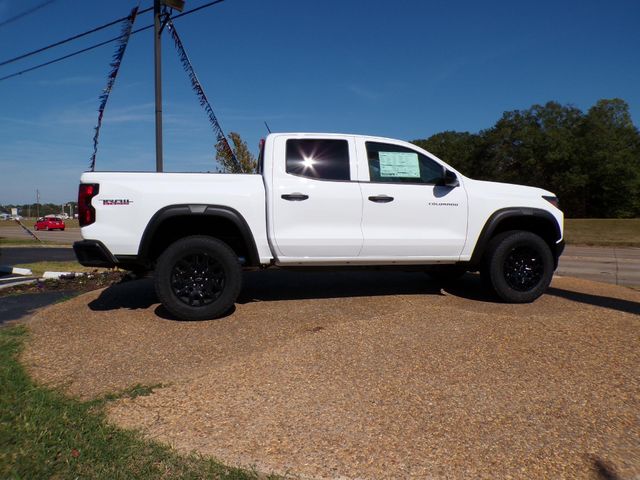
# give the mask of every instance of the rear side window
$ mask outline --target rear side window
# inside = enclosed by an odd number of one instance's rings
[[[442,180],[444,171],[441,165],[424,155],[406,147],[390,144],[374,142],[366,142],[370,178],[370,182],[397,183],[412,183],[437,184]]]
[[[322,139],[289,139],[286,145],[286,172],[290,174],[324,180],[345,181],[350,179],[349,150],[347,140]]]

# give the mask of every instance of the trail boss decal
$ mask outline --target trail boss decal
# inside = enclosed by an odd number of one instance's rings
[[[104,199],[106,200],[102,200],[102,204],[106,206],[117,205],[128,205],[133,203],[134,202],[128,199]]]

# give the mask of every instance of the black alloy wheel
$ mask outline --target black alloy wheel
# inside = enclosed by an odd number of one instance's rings
[[[552,280],[554,268],[554,262],[549,245],[540,236],[528,231],[513,230],[501,233],[492,239],[488,245],[481,271],[484,284],[488,286],[504,301],[510,303],[528,303],[534,301],[543,294]]]
[[[503,268],[505,279],[508,285],[515,290],[522,292],[528,291],[535,287],[540,281],[543,275],[544,269],[542,259],[539,253],[533,248],[526,246],[520,246],[512,249],[507,255],[504,262]]]
[[[225,273],[221,263],[206,253],[187,254],[175,263],[171,273],[171,287],[174,295],[185,304],[191,306],[204,306],[212,304],[222,294],[225,284]]]
[[[157,262],[154,274],[154,282],[157,295],[164,307],[172,314],[181,320],[204,320],[217,318],[230,311],[240,292],[242,281],[242,273],[237,254],[224,242],[208,236],[189,236],[174,242],[161,254]]]

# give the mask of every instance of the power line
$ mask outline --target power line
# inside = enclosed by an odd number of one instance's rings
[[[0,81],[2,81],[18,76],[31,71],[39,69],[44,67],[67,59],[116,41],[122,38],[122,35],[119,36],[74,52],[69,54],[55,59],[15,73],[2,77],[0,77]],[[135,30],[131,33],[132,35],[151,28],[154,26],[150,25],[145,27]]]
[[[13,16],[6,20],[0,23],[0,27],[4,26],[37,11],[46,6],[54,2],[56,0],[46,0],[38,5]]]
[[[92,33],[94,33],[104,29],[121,22],[128,18],[128,15],[100,26],[84,32],[54,43],[7,60],[0,62],[0,66],[3,66],[39,53],[64,44],[83,37]],[[140,11],[137,15],[153,10],[153,6]]]
[[[0,77],[0,82],[44,67],[67,59],[108,44],[121,39],[123,35],[118,36],[110,39],[60,57],[14,73],[6,76]],[[225,0],[216,0],[177,15],[171,18],[174,20],[206,8],[223,2]],[[133,35],[143,31],[155,27],[151,24],[132,31],[130,35]],[[125,19],[129,17],[124,17]]]

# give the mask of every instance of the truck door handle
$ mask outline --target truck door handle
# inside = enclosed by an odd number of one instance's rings
[[[393,201],[394,197],[389,196],[385,195],[379,195],[377,196],[370,196],[368,197],[369,201],[375,202],[378,203],[388,203]]]
[[[308,199],[309,197],[308,195],[299,193],[295,193],[289,194],[285,194],[281,195],[281,198],[285,200],[292,201],[302,201]]]

